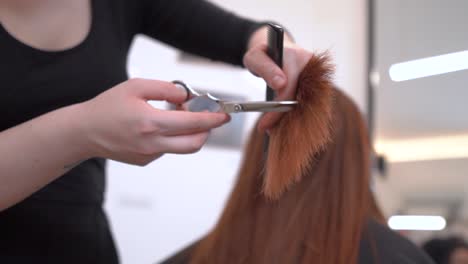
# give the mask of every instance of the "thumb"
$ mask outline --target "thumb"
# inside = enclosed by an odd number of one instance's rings
[[[137,94],[140,97],[147,100],[151,100],[166,101],[175,104],[180,104],[184,102],[187,96],[186,91],[178,88],[172,83],[163,81],[146,79],[132,79],[130,81],[133,89]]]

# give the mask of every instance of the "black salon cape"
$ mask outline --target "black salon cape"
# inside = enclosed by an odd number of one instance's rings
[[[91,0],[92,20],[90,32],[83,42],[72,48],[56,52],[44,51],[33,48],[17,40],[0,24],[0,132],[53,110],[87,100],[127,79],[126,65],[129,49],[135,35],[143,34],[190,53],[241,66],[249,36],[260,25],[229,13],[206,1],[198,0]],[[105,160],[97,158],[86,161],[21,202],[6,210],[0,212],[0,263],[102,263],[118,263],[118,258],[105,214],[102,208],[105,186]],[[44,155],[47,155],[47,146],[44,146]],[[9,171],[0,171],[4,175]]]
[[[369,221],[368,227],[363,234],[360,245],[359,257],[357,264],[434,264],[430,258],[420,249],[407,239],[401,236],[384,226],[374,221]],[[160,263],[161,264],[190,264],[190,255],[196,244],[195,243],[184,249]],[[263,263],[254,263],[257,264],[265,264]],[[291,264],[295,263],[287,263]]]

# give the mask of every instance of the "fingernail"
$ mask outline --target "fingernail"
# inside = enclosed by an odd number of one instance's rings
[[[220,122],[226,123],[230,121],[231,119],[231,118],[228,114],[224,114],[222,118],[220,118]]]
[[[276,75],[273,79],[273,85],[275,86],[279,86],[283,85],[284,81],[284,78],[281,76],[280,75]]]
[[[270,130],[268,128],[266,131],[267,135],[270,135]]]

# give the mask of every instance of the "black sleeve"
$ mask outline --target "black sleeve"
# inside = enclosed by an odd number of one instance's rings
[[[262,25],[246,18],[242,18],[219,7],[205,0],[138,0],[140,3],[140,25],[139,32],[159,40],[170,45],[187,52],[215,60],[218,60],[237,65],[242,65],[242,58],[246,50],[249,37],[253,31]]]

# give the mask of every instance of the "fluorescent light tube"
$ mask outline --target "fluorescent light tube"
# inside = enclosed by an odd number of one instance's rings
[[[394,230],[443,230],[446,226],[446,220],[441,216],[431,216],[401,215],[396,215],[389,218],[388,223],[389,227]]]
[[[396,140],[377,139],[377,140],[374,146],[377,152],[391,162],[406,162],[413,161],[436,160],[463,158],[468,158],[468,134],[460,134],[460,135],[426,137],[424,137]]]
[[[468,69],[468,50],[464,51],[458,52],[448,54],[414,60],[394,64],[390,67],[389,72],[390,77],[393,81],[397,82],[432,76]]]

